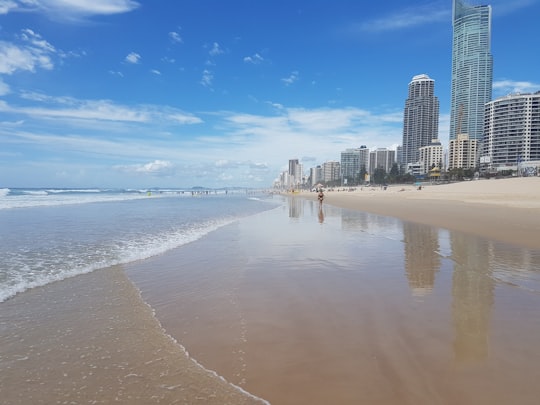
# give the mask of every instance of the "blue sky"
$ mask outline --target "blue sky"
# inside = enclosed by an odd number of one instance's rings
[[[217,187],[234,186],[269,187],[291,158],[299,158],[306,169],[329,160],[338,160],[343,149],[361,146],[394,148],[401,143],[403,111],[409,82],[416,74],[428,74],[435,82],[435,94],[439,97],[441,110],[439,136],[445,146],[448,142],[452,27],[452,0],[366,2],[351,0],[0,0],[0,187]],[[540,90],[540,50],[537,27],[540,16],[540,0],[493,0],[492,51],[494,58],[494,98],[516,91],[533,92]]]

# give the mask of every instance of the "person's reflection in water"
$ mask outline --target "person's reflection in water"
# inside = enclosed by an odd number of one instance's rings
[[[319,223],[321,223],[321,225],[324,221],[324,214],[322,204],[319,204],[319,210],[318,215]]]

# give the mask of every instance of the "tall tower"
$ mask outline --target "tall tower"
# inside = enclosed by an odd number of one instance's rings
[[[419,158],[419,148],[430,145],[431,141],[438,138],[439,108],[439,100],[434,94],[434,80],[430,79],[428,75],[423,74],[414,76],[412,80],[409,84],[408,97],[405,103],[403,130],[402,153],[400,163],[405,166],[409,163],[416,163]]]
[[[289,168],[288,172],[289,178],[289,182],[288,186],[293,187],[297,187],[301,184],[302,180],[302,165],[300,164],[298,159],[290,159],[289,162]]]
[[[485,104],[491,100],[492,90],[493,62],[491,51],[491,6],[487,5],[477,6],[466,4],[464,0],[453,0],[453,32],[450,128],[449,140],[456,139],[458,132],[469,135],[469,139],[482,142],[484,120]]]

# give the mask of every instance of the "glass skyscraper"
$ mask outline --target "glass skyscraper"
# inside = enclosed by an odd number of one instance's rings
[[[408,93],[408,97],[405,103],[403,126],[403,130],[402,151],[400,163],[405,166],[410,163],[417,163],[419,159],[419,148],[426,146],[431,144],[432,140],[438,138],[439,110],[439,100],[434,94],[434,81],[427,74],[415,75],[409,84]]]
[[[470,135],[468,139],[482,141],[484,122],[485,104],[491,101],[492,89],[493,61],[490,49],[491,45],[491,6],[487,5],[473,6],[466,3],[462,0],[453,0],[453,34],[452,57],[451,105],[450,128],[450,140],[456,139],[458,133]]]

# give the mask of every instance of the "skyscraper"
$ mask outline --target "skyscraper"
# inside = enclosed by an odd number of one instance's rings
[[[490,170],[518,169],[522,164],[527,167],[527,161],[532,166],[537,166],[540,162],[540,91],[533,94],[515,94],[504,96],[490,102],[486,105],[485,130],[483,141],[483,161]]]
[[[493,61],[490,49],[491,45],[491,6],[487,5],[475,6],[470,5],[461,0],[453,0],[453,34],[452,57],[451,101],[450,124],[450,140],[456,139],[458,134],[469,134],[469,139],[482,141],[484,121],[485,104],[491,100],[492,90]]]
[[[299,163],[299,159],[289,159],[289,168],[288,172],[289,178],[289,182],[288,186],[293,187],[299,187],[303,182],[303,165]]]
[[[392,167],[395,162],[395,151],[384,148],[378,148],[375,150],[370,152],[369,159],[369,172],[372,176],[375,173],[376,169],[383,169],[387,173],[389,173]]]
[[[404,116],[402,153],[400,162],[404,167],[409,163],[416,163],[419,158],[419,148],[430,144],[433,139],[438,139],[439,105],[439,100],[434,94],[434,80],[430,79],[428,75],[423,74],[414,76],[412,80],[409,84],[408,97],[405,103]]]
[[[341,167],[342,177],[344,184],[353,184],[363,181],[358,177],[363,168],[367,173],[369,156],[369,150],[364,144],[360,148],[348,149],[341,152],[341,159],[340,163]]]

